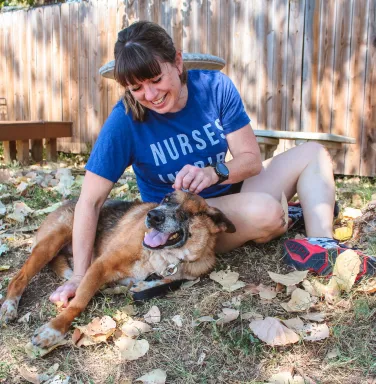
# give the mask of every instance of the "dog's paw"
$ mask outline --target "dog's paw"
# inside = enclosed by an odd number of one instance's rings
[[[44,325],[36,330],[32,338],[32,344],[42,348],[48,348],[58,343],[62,340],[64,339],[65,334],[64,334],[57,330],[53,328],[51,322],[49,322]]]
[[[0,312],[0,325],[3,325],[8,323],[16,319],[17,317],[18,300],[6,299],[8,300],[5,300],[1,307]]]

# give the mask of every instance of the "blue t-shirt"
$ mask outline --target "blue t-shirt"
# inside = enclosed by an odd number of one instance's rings
[[[238,92],[229,78],[220,72],[209,70],[190,70],[187,75],[188,97],[186,106],[178,112],[162,114],[148,110],[145,122],[133,121],[131,112],[126,113],[122,100],[116,104],[101,130],[87,164],[86,169],[113,182],[117,181],[128,166],[132,165],[134,170],[142,199],[147,202],[160,202],[166,193],[172,192],[172,185],[178,172],[187,164],[204,167],[209,163],[224,162],[228,147],[226,135],[243,127],[250,122]],[[231,186],[231,184],[210,186],[199,194],[205,198],[214,197],[226,192]]]

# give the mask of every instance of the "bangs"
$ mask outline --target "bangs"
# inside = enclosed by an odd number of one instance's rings
[[[131,85],[134,85],[145,80],[153,78],[161,74],[161,68],[158,59],[149,51],[137,43],[127,43],[117,56],[115,61],[114,76],[116,81],[124,87]]]

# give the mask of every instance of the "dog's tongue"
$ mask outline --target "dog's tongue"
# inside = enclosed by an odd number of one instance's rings
[[[148,233],[146,233],[144,239],[144,243],[150,247],[157,247],[166,243],[170,235],[170,233],[164,233],[160,232],[155,229],[152,229],[152,231]]]

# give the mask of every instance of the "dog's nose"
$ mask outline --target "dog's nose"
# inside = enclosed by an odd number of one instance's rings
[[[147,217],[148,220],[151,225],[155,225],[162,224],[165,220],[165,215],[162,211],[158,210],[152,210],[148,212]]]

